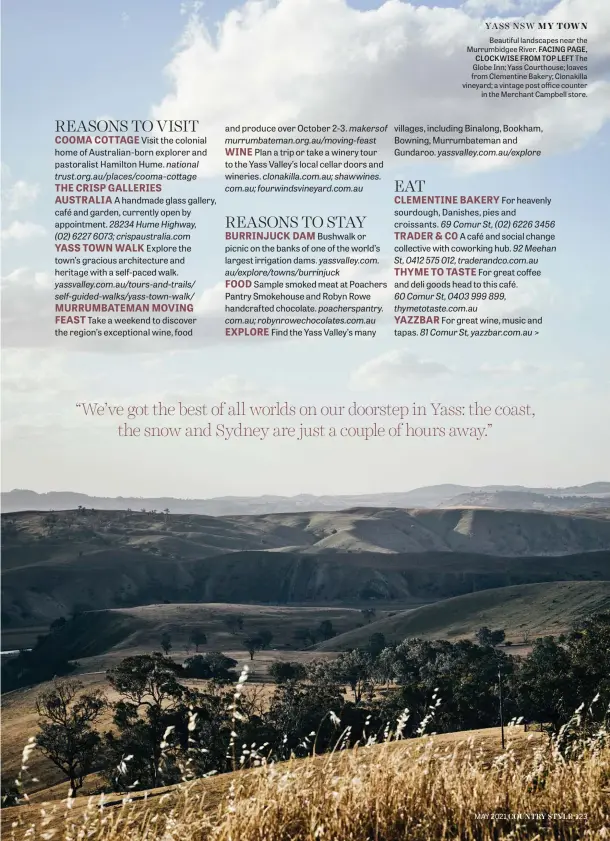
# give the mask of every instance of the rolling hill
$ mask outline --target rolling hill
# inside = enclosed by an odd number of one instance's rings
[[[409,637],[452,640],[473,636],[481,626],[505,629],[507,641],[520,644],[539,636],[559,634],[566,631],[578,620],[590,614],[610,611],[610,581],[592,582],[556,582],[520,585],[482,591],[451,598],[410,610],[402,611],[340,635],[315,647],[321,651],[347,650],[366,645],[372,634],[379,632],[384,634],[387,642],[397,642]]]
[[[206,641],[201,643],[198,651],[239,650],[246,657],[243,639],[258,634],[264,629],[274,634],[270,646],[273,650],[298,648],[294,635],[296,629],[316,629],[323,620],[330,621],[339,634],[356,628],[364,622],[360,609],[337,606],[286,606],[213,603],[209,604],[165,604],[161,603],[129,608],[91,611],[78,615],[62,628],[54,631],[52,640],[43,640],[40,651],[44,657],[44,646],[48,643],[50,651],[60,649],[67,659],[74,660],[96,657],[112,652],[113,657],[120,658],[137,653],[161,651],[160,641],[162,634],[169,634],[172,644],[172,655],[179,659],[195,653],[195,647],[190,641],[192,630],[197,629],[205,634]],[[96,660],[95,667],[107,668],[106,661],[100,666]],[[240,621],[240,626],[232,625],[231,619]]]
[[[46,829],[51,824],[60,835],[71,837],[71,833],[66,833],[65,817],[68,811],[73,819],[72,831],[78,831],[87,811],[95,804],[88,799],[98,791],[103,782],[98,774],[93,773],[88,776],[82,794],[71,802],[70,809],[53,809],[66,799],[66,784],[61,775],[37,750],[31,754],[30,764],[38,779],[28,787],[28,804],[2,809],[2,833],[13,838],[14,820],[24,834],[41,816],[41,808],[54,819],[45,821]],[[388,754],[414,752],[416,756],[431,738],[439,748],[457,749],[466,754],[471,743],[476,742],[478,759],[490,760],[500,752],[500,728],[488,728],[475,731],[462,731],[387,743],[370,747],[360,761],[374,761],[375,755],[381,752]],[[26,723],[34,727],[35,718],[32,714],[33,700],[27,690],[10,699],[6,709],[8,742],[5,772],[15,777],[20,770],[22,747],[30,735]],[[240,787],[248,782],[258,771],[248,769],[211,776],[191,782],[190,786],[204,810],[212,812],[228,796],[232,785]],[[132,810],[144,817],[146,807],[154,813],[164,812],[163,805],[185,793],[182,785],[172,785],[146,791],[134,791],[129,798]],[[518,756],[527,756],[543,736],[539,733],[527,733],[520,727],[511,727],[508,733],[511,747]],[[104,795],[104,807],[106,814],[115,812],[115,818],[126,807],[125,794]],[[288,764],[276,764],[276,769],[294,770],[310,760],[297,759]],[[324,754],[312,760],[321,766],[329,764],[329,756]],[[330,760],[335,766],[340,763],[343,752],[337,752]]]
[[[15,489],[2,493],[2,511],[7,512],[30,510],[44,511],[83,507],[106,510],[149,509],[163,510],[168,508],[174,513],[220,516],[229,515],[324,511],[334,511],[357,506],[390,507],[444,507],[463,504],[459,502],[473,494],[471,504],[495,508],[503,508],[499,495],[509,493],[511,507],[545,510],[569,510],[610,503],[610,482],[598,481],[579,486],[548,488],[532,488],[521,486],[493,485],[478,487],[456,484],[444,484],[423,487],[401,492],[353,495],[324,495],[302,494],[291,497],[268,495],[256,497],[222,497],[203,499],[180,499],[169,497],[153,498],[131,497],[102,497],[73,492],[56,491],[41,493],[25,489]]]
[[[2,624],[5,629],[41,625],[77,609],[84,610],[133,607],[163,602],[184,603],[365,603],[369,601],[430,601],[495,587],[558,580],[610,580],[610,520],[603,517],[472,509],[416,510],[363,508],[331,513],[276,514],[259,516],[210,517],[139,512],[22,512],[3,516]]]

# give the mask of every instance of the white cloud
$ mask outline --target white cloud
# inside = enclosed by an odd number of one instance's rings
[[[354,371],[351,378],[352,387],[360,389],[367,389],[395,385],[415,377],[428,377],[450,372],[448,368],[443,364],[431,360],[419,358],[416,354],[405,349],[399,349],[382,354],[363,364]]]
[[[494,364],[486,362],[482,363],[480,367],[480,371],[487,374],[498,375],[513,375],[523,376],[537,374],[541,371],[540,367],[519,359],[509,363],[499,364]]]
[[[391,155],[393,123],[404,121],[416,126],[432,123],[536,123],[545,129],[540,145],[545,154],[581,146],[610,116],[610,84],[603,80],[610,48],[610,4],[604,0],[561,0],[543,17],[554,20],[587,20],[591,86],[588,98],[544,100],[502,99],[495,110],[489,100],[461,87],[471,71],[472,56],[466,53],[465,45],[489,42],[479,20],[471,16],[466,8],[433,8],[389,0],[375,10],[361,11],[351,8],[345,0],[249,0],[240,8],[229,11],[213,35],[197,15],[191,15],[181,44],[167,70],[173,89],[153,111],[156,118],[196,118],[212,137],[222,136],[226,125],[315,124],[390,124],[384,139],[388,162],[405,161]],[[223,168],[222,147],[213,143],[202,174],[217,174]],[[479,159],[489,168],[489,158]]]
[[[74,378],[65,371],[66,355],[61,352],[46,352],[43,356],[35,349],[20,348],[16,349],[4,349],[2,353],[3,385],[3,391],[20,398],[28,396],[38,401],[45,401],[51,396],[56,394],[74,390],[76,386]]]
[[[44,272],[36,272],[26,266],[14,271],[2,278],[2,334],[4,347],[38,347],[47,345],[52,341],[54,324],[52,292],[53,282],[51,276]]]
[[[260,394],[261,390],[257,384],[236,374],[230,374],[213,381],[209,387],[209,392],[217,398],[240,399],[245,399]]]
[[[22,222],[15,220],[6,228],[1,231],[1,236],[4,241],[8,241],[23,242],[35,238],[46,236],[46,230],[40,225],[30,222]]]
[[[30,205],[35,202],[39,194],[40,189],[38,184],[34,183],[30,183],[23,180],[19,180],[3,191],[3,200],[5,209],[12,212],[20,210]]]
[[[463,9],[475,15],[492,14],[504,15],[513,14],[525,14],[533,12],[539,12],[547,8],[553,4],[546,0],[466,0],[463,4]]]
[[[79,389],[92,383],[91,372],[83,368],[78,375],[73,368],[69,371],[69,359],[63,352],[47,349],[43,355],[38,348],[6,348],[2,352],[3,432],[8,438],[23,437],[44,429],[69,422],[73,403]]]

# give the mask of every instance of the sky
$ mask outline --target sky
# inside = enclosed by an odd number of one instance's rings
[[[198,496],[399,491],[433,483],[571,485],[607,478],[610,464],[607,431],[610,417],[607,314],[610,301],[607,278],[610,4],[603,0],[468,0],[437,3],[351,0],[252,0],[246,3],[113,0],[83,3],[78,0],[5,0],[2,9],[2,93],[3,489],[72,490],[94,495]],[[52,336],[54,120],[65,119],[174,117],[199,118],[210,140],[221,137],[225,124],[248,118],[261,122],[303,122],[342,117],[353,122],[535,123],[544,127],[541,158],[504,167],[406,163],[386,155],[383,181],[369,192],[369,232],[383,248],[384,262],[370,274],[361,269],[353,277],[391,280],[392,179],[424,177],[438,191],[552,197],[551,216],[557,221],[558,253],[544,258],[543,277],[522,284],[507,311],[489,313],[544,315],[544,329],[533,339],[396,339],[388,317],[375,339],[230,343],[220,337],[222,250],[219,246],[225,212],[320,212],[319,199],[256,199],[248,204],[224,194],[219,158],[212,156],[202,177],[184,193],[217,196],[218,209],[198,211],[197,243],[190,272],[196,277],[202,333],[190,346],[67,343]],[[116,437],[116,423],[84,419],[75,403],[94,400],[129,404],[165,400],[197,404],[225,399],[327,405],[362,403],[532,404],[536,416],[524,419],[498,418],[484,440],[279,441],[127,440]],[[463,77],[463,45],[479,38],[482,20],[523,15],[588,22],[591,88],[587,101],[489,103],[465,94],[452,80]],[[351,201],[335,198],[323,211],[349,213]]]

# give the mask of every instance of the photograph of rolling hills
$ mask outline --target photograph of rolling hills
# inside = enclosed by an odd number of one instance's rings
[[[213,500],[119,499],[13,491],[3,495],[2,552],[3,829],[15,838],[72,838],[81,827],[98,839],[334,839],[463,838],[597,838],[608,823],[610,763],[606,733],[610,695],[610,482],[561,489],[443,486],[365,497],[226,498]],[[529,817],[520,822],[484,816],[507,808],[512,813],[574,813],[574,820]],[[329,833],[311,830],[316,814],[325,814]],[[531,786],[533,768],[544,768],[544,785]],[[440,811],[434,807],[440,790],[449,792]]]

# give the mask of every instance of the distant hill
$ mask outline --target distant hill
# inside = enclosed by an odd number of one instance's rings
[[[610,505],[610,482],[594,482],[586,485],[561,488],[530,488],[522,486],[488,485],[480,488],[456,484],[446,484],[424,487],[402,492],[361,495],[315,495],[303,494],[291,497],[267,495],[256,497],[222,497],[206,499],[194,499],[122,497],[99,497],[73,492],[56,491],[43,493],[22,489],[15,489],[2,494],[2,512],[29,510],[62,510],[81,506],[103,510],[154,509],[160,511],[169,508],[172,513],[213,515],[212,516],[322,511],[334,511],[358,506],[371,507],[435,507],[469,504],[502,509],[501,495],[508,493],[506,507],[535,508],[542,510],[569,510],[596,505]],[[473,499],[471,503],[459,503],[461,499]]]
[[[296,604],[434,600],[490,588],[543,581],[574,580],[610,580],[610,520],[602,517],[476,509],[436,510],[364,509],[335,512],[227,517],[101,511],[25,512],[3,515],[2,624],[6,628],[43,625],[72,611],[140,606],[162,602],[187,603],[210,602]]]
[[[63,563],[93,552],[98,557],[117,550],[144,552],[162,557],[180,559],[199,558],[239,551],[276,551],[312,554],[332,552],[355,553],[468,552],[512,556],[535,555],[556,555],[610,549],[610,519],[602,515],[469,509],[414,509],[362,507],[334,512],[313,512],[215,517],[140,511],[93,511],[21,512],[3,516],[3,566],[5,570],[32,566],[55,559]]]
[[[145,651],[161,650],[160,641],[164,632],[170,635],[173,656],[184,657],[195,653],[194,645],[189,644],[191,632],[196,628],[205,634],[207,640],[200,645],[200,652],[224,650],[243,649],[243,641],[246,637],[255,636],[264,629],[273,633],[270,649],[287,649],[302,648],[310,643],[298,642],[294,635],[297,628],[315,631],[323,620],[329,620],[338,633],[354,629],[364,622],[360,609],[337,606],[263,605],[214,603],[208,604],[148,604],[140,607],[90,611],[79,615],[54,631],[52,640],[48,638],[41,643],[39,650],[44,657],[47,646],[50,653],[59,648],[67,659],[74,660],[99,656],[111,652],[121,657]],[[231,617],[234,621],[239,617],[240,625],[230,626]]]
[[[397,642],[409,637],[419,637],[431,639],[472,637],[481,626],[506,630],[506,638],[513,643],[521,643],[539,636],[562,633],[570,628],[574,622],[590,614],[610,611],[610,581],[582,582],[571,581],[517,585],[471,593],[401,612],[340,635],[317,646],[320,651],[347,650],[366,645],[372,634],[382,632],[388,642]]]
[[[488,491],[481,489],[458,494],[449,501],[446,506],[459,507],[478,507],[493,508],[505,510],[527,510],[584,512],[599,509],[605,509],[610,516],[610,498],[602,495],[592,496],[583,493],[579,494],[551,494],[528,490],[504,490]]]

